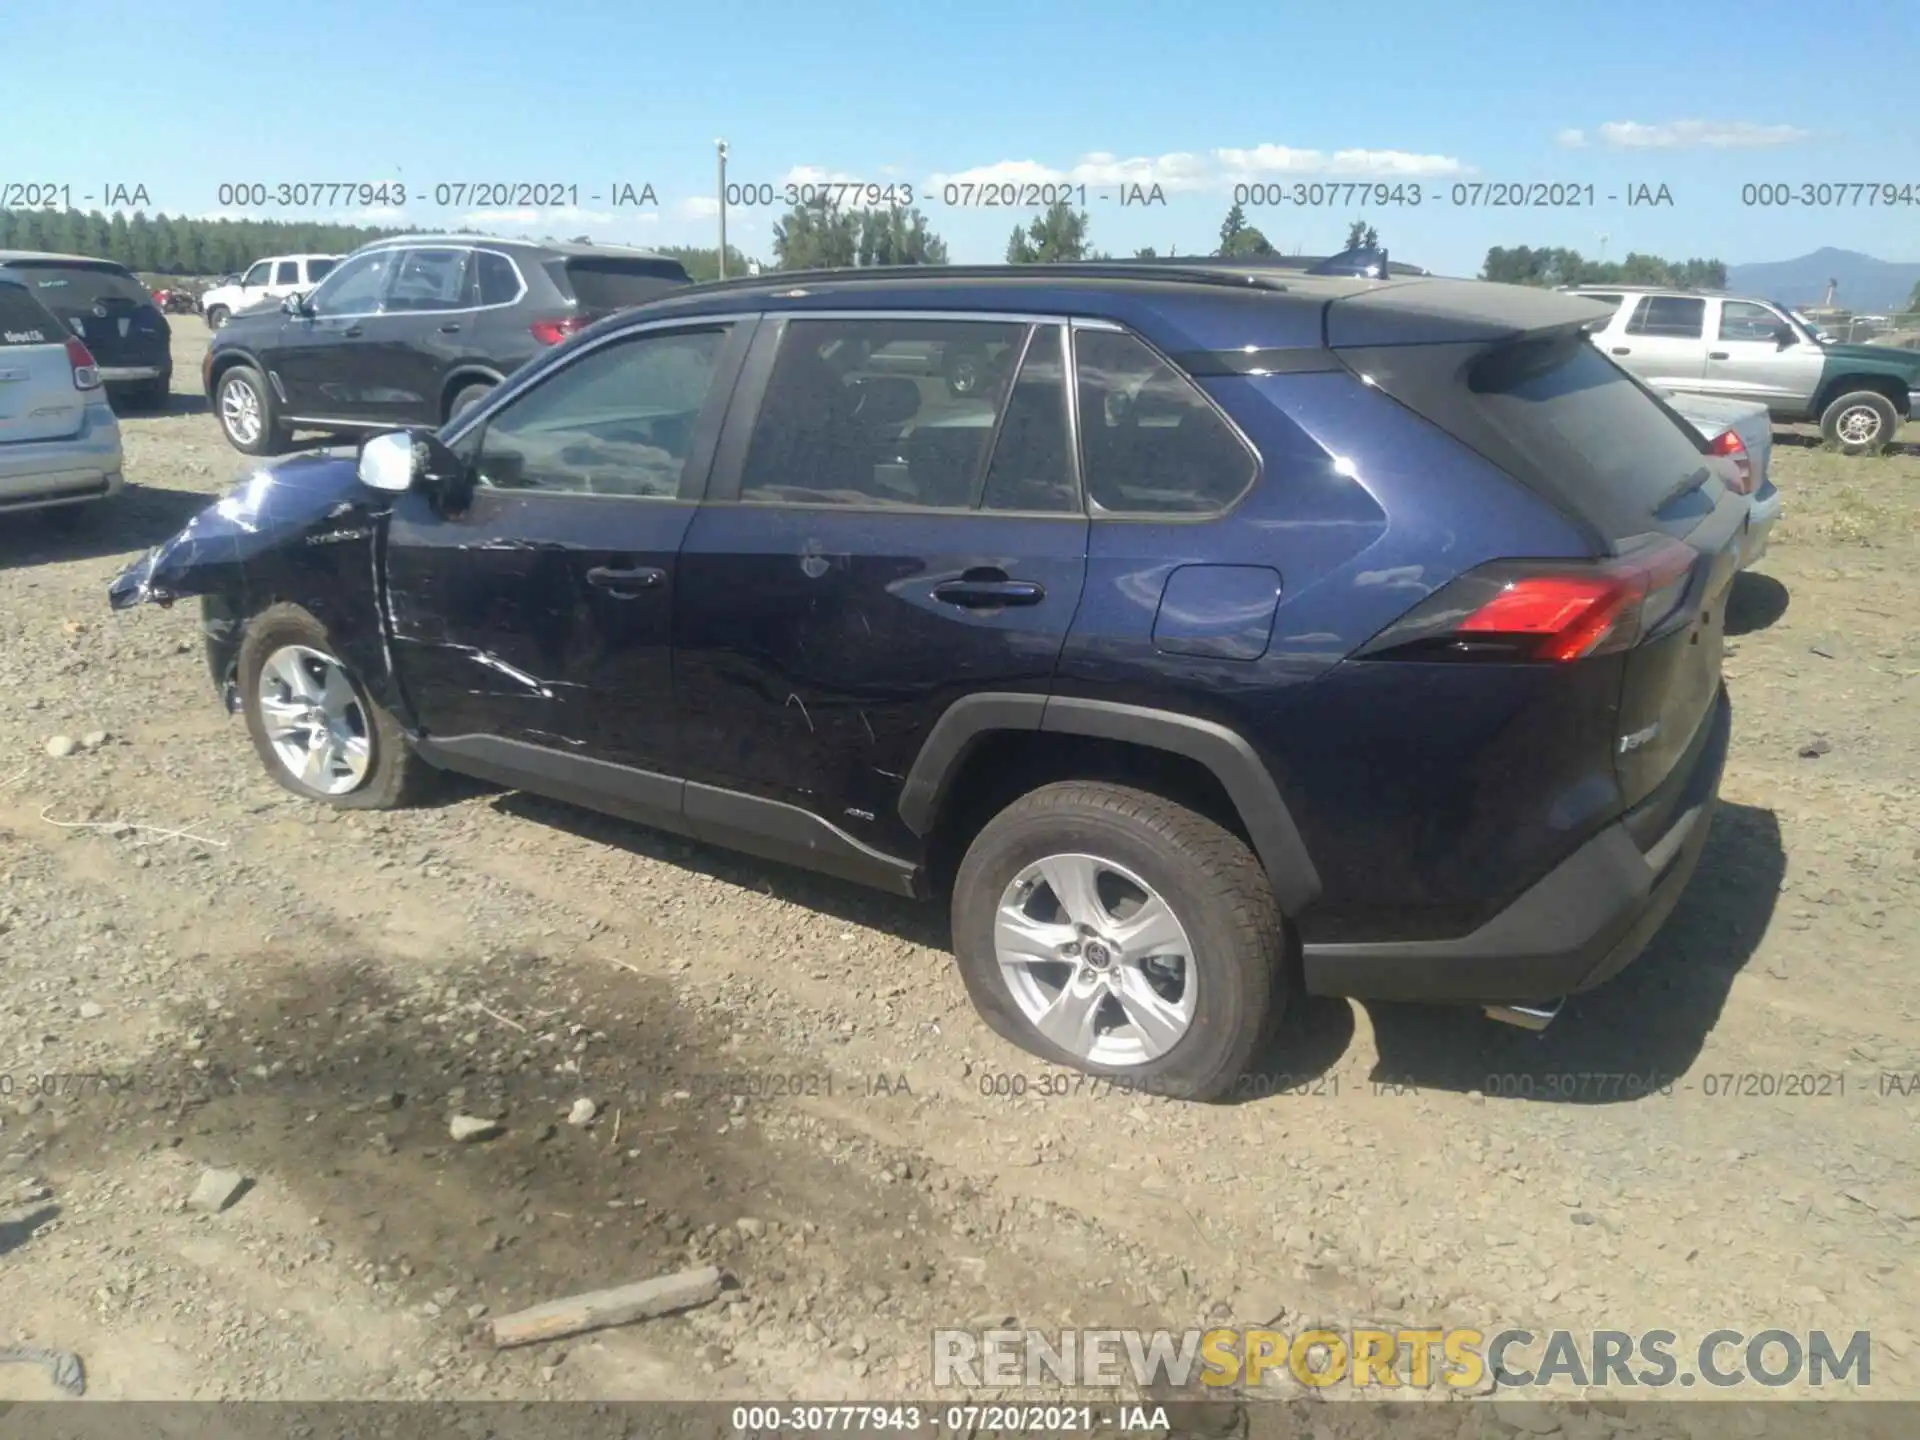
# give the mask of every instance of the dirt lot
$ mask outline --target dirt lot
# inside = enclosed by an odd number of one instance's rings
[[[1872,1331],[1872,1397],[1920,1397],[1920,989],[1920,757],[1920,452],[1853,462],[1788,440],[1775,453],[1789,516],[1731,615],[1736,741],[1709,850],[1676,916],[1640,963],[1536,1038],[1461,1012],[1323,1002],[1298,1007],[1267,1067],[1291,1085],[1228,1107],[1039,1091],[1043,1072],[973,1018],[932,911],[515,795],[467,789],[436,809],[341,818],[276,789],[209,691],[192,606],[110,614],[108,579],[233,481],[241,467],[191,386],[205,335],[179,318],[173,413],[125,420],[130,492],[72,538],[15,519],[0,529],[0,955],[0,1340],[78,1351],[98,1397],[927,1397],[935,1325],[1160,1326],[1324,1320],[1557,1329]],[[737,1281],[722,1305],[589,1338],[495,1354],[475,1340],[487,1314],[711,1259]],[[253,1185],[223,1214],[184,1206],[205,1166],[238,1168]],[[503,1119],[492,1142],[452,1144],[450,1111]],[[49,1394],[38,1369],[0,1365],[0,1398]],[[1787,1099],[1779,1076],[1835,1076]],[[107,737],[55,758],[49,739]],[[590,1125],[567,1121],[581,1096],[599,1107]]]

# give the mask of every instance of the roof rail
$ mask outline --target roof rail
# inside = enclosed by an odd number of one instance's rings
[[[970,265],[903,265],[765,272],[700,283],[699,290],[768,288],[854,281],[917,279],[925,281],[953,280],[1058,279],[1123,279],[1169,281],[1282,291],[1289,287],[1271,273],[1225,261],[1214,264],[1188,260],[1168,261],[1136,259],[1024,264]]]

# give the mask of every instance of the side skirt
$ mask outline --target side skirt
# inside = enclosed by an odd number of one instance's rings
[[[415,750],[430,764],[726,848],[838,877],[911,898],[924,897],[920,867],[872,848],[810,811],[784,803],[623,765],[566,754],[528,742],[484,735],[415,739]]]

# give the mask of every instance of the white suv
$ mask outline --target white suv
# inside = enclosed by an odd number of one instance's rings
[[[220,329],[232,314],[244,312],[292,295],[309,293],[332,269],[341,257],[329,255],[294,255],[265,258],[255,263],[237,281],[210,288],[201,298],[201,308],[210,329]]]

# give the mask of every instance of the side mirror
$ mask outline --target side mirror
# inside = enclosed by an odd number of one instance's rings
[[[304,317],[309,313],[304,296],[297,294],[285,296],[280,305],[284,313],[296,317]]]
[[[389,431],[369,438],[360,449],[357,474],[362,483],[374,489],[398,493],[420,486],[430,488],[453,488],[465,475],[465,464],[429,429]]]
[[[1799,342],[1798,337],[1792,326],[1783,323],[1775,328],[1774,337],[1777,347],[1784,349]]]
[[[358,460],[358,479],[372,489],[398,493],[409,490],[425,468],[417,459],[415,437],[408,431],[398,431],[375,435],[362,445]]]

